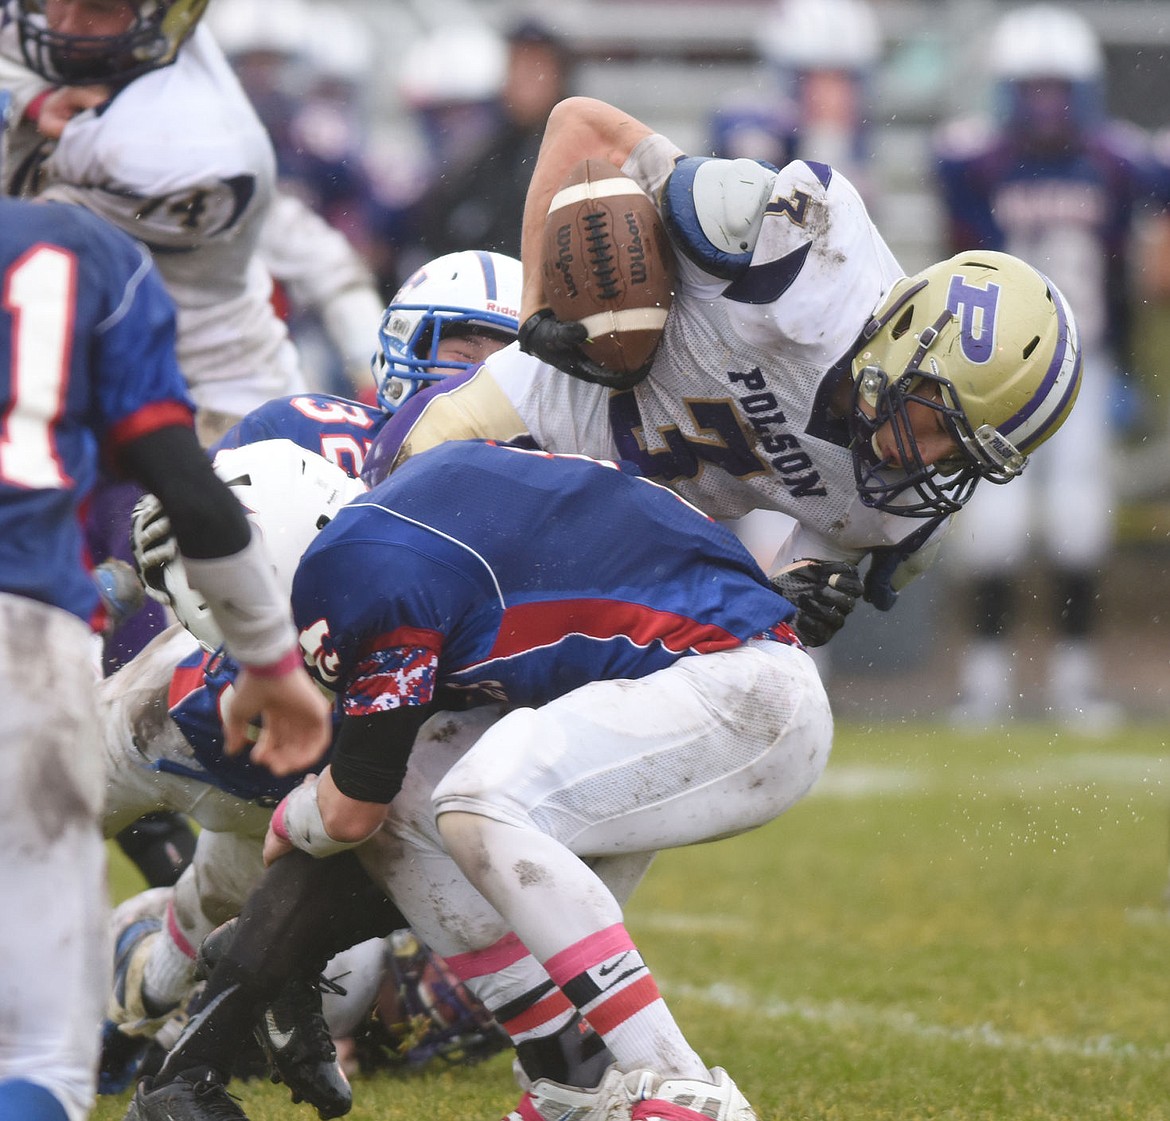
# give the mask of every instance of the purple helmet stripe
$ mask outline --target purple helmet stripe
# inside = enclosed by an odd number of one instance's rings
[[[484,274],[484,280],[487,298],[493,301],[497,299],[497,286],[494,262],[490,254],[484,251],[475,251],[475,255],[479,261]]]
[[[999,426],[999,431],[1009,439],[1019,430],[1019,438],[1014,441],[1020,451],[1026,454],[1043,440],[1057,424],[1066,412],[1069,402],[1079,387],[1082,366],[1080,350],[1077,344],[1076,329],[1063,296],[1045,276],[1057,315],[1057,331],[1058,345],[1041,385],[1025,406],[1006,422]],[[1059,389],[1059,397],[1052,396]]]

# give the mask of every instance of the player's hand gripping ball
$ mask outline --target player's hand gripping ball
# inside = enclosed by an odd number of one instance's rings
[[[621,385],[632,385],[646,375],[657,350],[674,293],[675,263],[670,241],[652,201],[639,185],[605,160],[588,159],[573,167],[551,202],[544,229],[543,272],[546,298],[558,321],[582,323],[586,337],[578,346],[584,357],[619,376]]]

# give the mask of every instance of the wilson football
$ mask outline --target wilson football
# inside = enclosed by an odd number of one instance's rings
[[[546,297],[558,319],[583,322],[590,334],[582,349],[594,362],[619,373],[647,372],[659,344],[674,291],[675,267],[672,246],[652,201],[639,185],[605,160],[587,159],[574,167],[551,202],[545,224],[543,267]]]

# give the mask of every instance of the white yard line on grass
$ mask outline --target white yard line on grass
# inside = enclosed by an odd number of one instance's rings
[[[656,912],[651,914],[640,915],[634,920],[640,929],[651,929],[661,932],[692,934],[741,934],[750,936],[756,927],[745,920],[725,915],[702,915]]]
[[[688,998],[741,1014],[749,1008],[752,1016],[777,1020],[790,1019],[837,1028],[892,1031],[904,1036],[1004,1051],[1065,1056],[1164,1062],[1170,1057],[1170,1047],[1143,1047],[1109,1035],[1081,1039],[1050,1035],[1032,1037],[1000,1030],[989,1023],[955,1027],[929,1023],[909,1012],[838,1001],[820,1004],[810,1001],[761,1000],[760,995],[723,983],[701,986],[665,983],[658,977],[667,999]]]
[[[1152,756],[1086,752],[1052,757],[1039,765],[980,769],[964,772],[959,764],[946,767],[913,767],[873,764],[830,764],[810,793],[810,797],[828,797],[846,800],[892,795],[913,795],[935,791],[1005,791],[1014,793],[1046,791],[1070,785],[1133,789],[1144,791],[1160,797],[1170,791],[1170,760]]]

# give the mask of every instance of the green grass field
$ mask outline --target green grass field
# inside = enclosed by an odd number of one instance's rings
[[[628,909],[630,927],[685,1031],[709,1064],[727,1066],[764,1121],[1039,1119],[1170,1119],[1170,914],[1162,903],[1170,854],[1170,730],[1149,725],[1100,741],[1033,726],[975,736],[919,724],[839,727],[832,762],[815,791],[786,817],[746,837],[661,855]],[[500,1055],[478,1067],[357,1081],[352,1121],[493,1121],[516,1102],[508,1059]],[[252,1121],[317,1117],[309,1106],[292,1106],[284,1089],[255,1082],[233,1086]],[[100,1099],[95,1121],[121,1119],[128,1098]],[[116,894],[135,889],[120,857],[114,866]]]

